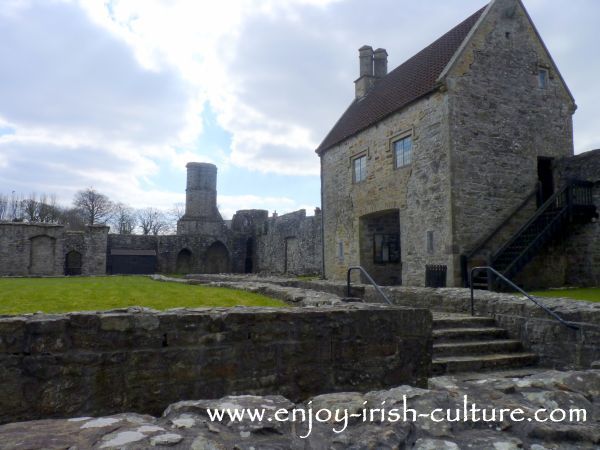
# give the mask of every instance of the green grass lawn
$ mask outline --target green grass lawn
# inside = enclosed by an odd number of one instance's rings
[[[245,306],[286,306],[285,302],[257,294],[231,289],[155,281],[143,276],[112,276],[106,277],[40,278],[0,278],[0,314],[16,314],[40,311],[50,313],[77,311],[104,310],[134,306],[142,306],[161,310],[178,307]]]
[[[572,289],[554,289],[542,291],[535,292],[531,293],[536,296],[543,297],[565,297],[580,300],[595,302],[600,302],[600,288],[576,288]]]

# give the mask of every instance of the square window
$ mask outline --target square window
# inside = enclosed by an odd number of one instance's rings
[[[396,263],[400,261],[400,243],[398,234],[375,234],[373,237],[373,249],[374,263],[379,264]]]
[[[412,136],[407,136],[403,138],[394,142],[393,143],[394,152],[395,166],[397,168],[403,167],[411,164],[412,160]]]
[[[544,89],[548,88],[548,83],[549,75],[548,70],[541,67],[538,71],[538,84],[539,88]]]
[[[358,157],[353,160],[353,182],[358,183],[364,181],[366,178],[366,167],[367,159],[366,154],[362,156]]]

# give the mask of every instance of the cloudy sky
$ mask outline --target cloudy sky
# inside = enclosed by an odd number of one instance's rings
[[[83,0],[0,0],[0,192],[56,193],[60,202],[69,204],[75,191],[91,185],[114,199],[136,207],[157,206],[167,209],[184,199],[186,161],[209,161],[219,165],[218,202],[225,218],[241,208],[260,208],[284,212],[306,207],[309,214],[319,203],[319,164],[314,149],[353,98],[353,83],[358,71],[358,48],[364,44],[387,48],[392,69],[485,4],[485,0],[370,0]],[[600,16],[600,3],[596,0],[524,0],[527,7],[579,104],[575,119],[575,144],[577,153],[600,147],[598,120],[600,109],[600,54],[597,43],[597,21]]]

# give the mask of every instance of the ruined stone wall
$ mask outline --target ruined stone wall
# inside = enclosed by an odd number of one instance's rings
[[[81,275],[103,275],[106,273],[107,261],[107,243],[109,227],[101,225],[95,225],[93,226],[87,226],[85,232],[67,231],[65,235],[64,255],[73,250],[80,253],[82,262]]]
[[[34,223],[15,223],[5,222],[0,224],[0,275],[19,276],[54,276],[63,275],[65,270],[65,254],[72,250],[78,251],[82,256],[82,274],[87,275],[98,275],[106,273],[106,252],[108,227],[102,226],[88,226],[84,232],[66,232],[62,225]]]
[[[452,185],[452,212],[454,243],[452,250],[456,262],[461,253],[468,253],[481,239],[489,234],[534,188],[538,178],[537,157],[560,158],[573,155],[572,116],[575,106],[548,54],[519,2],[512,0],[501,0],[495,2],[450,72],[446,81],[449,101]],[[550,72],[546,89],[538,87],[538,71],[542,67]],[[507,228],[499,242],[509,239],[511,230]],[[461,271],[455,269],[454,276],[457,286]]]
[[[81,313],[0,317],[0,423],[42,418],[107,414],[126,411],[158,414],[170,403],[189,398],[216,398],[229,394],[281,394],[295,400],[326,392],[368,390],[404,384],[426,387],[431,365],[431,313],[421,309],[359,305],[351,307],[306,308],[224,308],[164,311]]]
[[[230,264],[234,255],[232,241],[229,235],[221,236],[197,235],[162,235],[158,236],[146,235],[124,235],[110,234],[108,246],[109,261],[112,249],[131,250],[151,250],[155,252],[157,260],[156,271],[162,273],[201,273],[210,272],[210,259],[207,253],[212,244],[221,242],[227,250]],[[178,266],[178,255],[183,251],[190,251],[189,265],[185,267]],[[228,267],[224,272],[230,272],[232,267]]]
[[[295,275],[317,274],[321,273],[322,260],[321,237],[321,215],[318,209],[314,216],[307,217],[304,209],[295,212],[269,218],[266,225],[266,232],[257,236],[256,244],[257,260],[257,272],[277,273]]]
[[[401,277],[403,283],[410,285],[425,285],[425,264],[442,264],[451,265],[452,261],[448,250],[451,246],[449,179],[449,164],[447,146],[447,99],[445,94],[438,92],[415,103],[342,143],[327,150],[321,155],[324,232],[325,236],[325,276],[329,279],[344,279],[348,266],[361,264],[360,249],[359,223],[362,216],[384,211],[399,210],[402,270]],[[392,141],[410,134],[413,141],[411,165],[395,169]],[[353,184],[352,159],[363,154],[367,154],[367,179],[362,182]],[[428,230],[433,235],[433,248],[428,250],[427,239]]]

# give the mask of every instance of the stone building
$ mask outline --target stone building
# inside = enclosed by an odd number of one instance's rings
[[[88,226],[85,232],[69,232],[60,225],[17,223],[0,223],[0,275],[36,276],[53,275],[80,275],[170,273],[263,273],[296,275],[319,274],[322,264],[321,253],[321,216],[318,207],[314,216],[306,216],[306,211],[302,210],[279,216],[269,217],[267,210],[243,210],[236,213],[229,225],[222,218],[217,207],[217,167],[212,164],[191,162],[187,166],[186,208],[184,216],[177,222],[177,235],[131,235],[109,234],[106,226]]]
[[[564,250],[572,244],[572,235],[583,234],[597,243],[600,234],[595,220],[600,172],[587,174],[587,183],[572,184],[559,169],[570,159],[574,167],[583,165],[573,155],[572,116],[576,108],[574,98],[520,0],[494,0],[388,74],[386,50],[364,46],[359,49],[359,77],[355,82],[356,97],[317,149],[321,164],[325,278],[343,279],[349,266],[362,265],[380,284],[432,285],[463,286],[470,266],[487,264],[528,286],[552,277],[552,285],[569,283],[568,269],[558,270],[547,250],[552,244]],[[592,284],[600,269],[597,250],[585,263],[587,275],[578,277],[578,283]],[[589,157],[597,162],[600,155],[594,154]]]
[[[187,164],[187,178],[185,215],[177,222],[177,235],[150,236],[109,234],[108,239],[108,273],[117,273],[268,273],[297,275],[321,273],[320,211],[308,218],[303,210],[280,216],[269,217],[267,210],[238,210],[228,225],[222,218],[217,207],[217,167],[213,164],[192,162]]]

